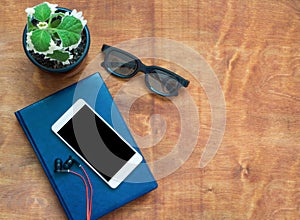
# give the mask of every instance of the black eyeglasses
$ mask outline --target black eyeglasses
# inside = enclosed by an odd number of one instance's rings
[[[134,76],[139,72],[145,73],[145,82],[148,88],[152,91],[160,95],[165,96],[174,96],[178,95],[178,91],[181,86],[186,87],[189,85],[189,81],[178,75],[173,72],[158,66],[147,66],[142,63],[138,58],[127,52],[117,48],[103,44],[102,48],[102,52],[104,52],[105,56],[104,62],[101,64],[107,71],[116,76],[123,78],[130,78]]]

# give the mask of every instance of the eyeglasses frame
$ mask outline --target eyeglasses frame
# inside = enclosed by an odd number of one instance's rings
[[[145,75],[145,83],[148,88],[152,91],[162,96],[176,96],[178,95],[178,91],[181,86],[186,87],[188,86],[190,82],[182,77],[171,71],[161,67],[152,65],[150,66],[145,65],[140,59],[133,55],[125,51],[115,47],[107,45],[108,44],[103,44],[101,51],[105,54],[104,62],[100,64],[102,65],[107,71],[114,75],[124,79],[131,78],[137,74],[139,72],[143,72]],[[148,81],[148,75],[151,74],[154,69],[162,71],[170,76],[175,79],[179,82],[176,89],[173,93],[168,94],[164,93],[162,93],[151,86]],[[117,52],[125,55],[131,58],[136,64],[136,68],[132,74],[126,75],[119,74],[115,72],[109,67],[108,62],[109,55],[112,51],[116,51]]]

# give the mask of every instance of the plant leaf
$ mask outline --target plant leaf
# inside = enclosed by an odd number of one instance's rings
[[[64,13],[60,12],[56,13],[55,13],[50,16],[50,19],[52,19],[56,17],[63,17],[66,15]]]
[[[51,28],[55,28],[59,25],[61,21],[58,19],[54,20],[53,22],[51,22],[50,26]]]
[[[59,25],[56,29],[57,33],[59,36],[61,38],[63,47],[68,47],[77,44],[81,38],[81,32],[83,28],[82,24],[80,20],[72,16],[65,16]]]
[[[27,32],[30,32],[36,29],[38,29],[32,24],[31,19],[28,15],[27,26]]]
[[[38,5],[34,8],[35,12],[33,16],[34,16],[35,19],[41,22],[44,22],[48,20],[51,14],[51,10],[47,3],[43,3],[39,5]]]
[[[49,23],[49,27],[54,28],[56,28],[60,23],[62,19],[65,15],[64,13],[55,13],[51,15],[50,14]],[[55,19],[54,20],[54,21],[51,20]]]
[[[58,51],[60,50],[56,50],[52,53],[54,54],[47,54],[47,57],[64,62],[68,60],[70,56],[68,52]]]
[[[35,49],[40,52],[44,52],[48,50],[50,47],[51,36],[50,35],[46,30],[41,30],[39,29],[34,31],[33,30],[31,38],[32,44],[33,44]]]

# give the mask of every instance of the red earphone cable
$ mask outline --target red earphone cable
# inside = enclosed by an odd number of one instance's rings
[[[83,167],[84,166],[80,166],[80,167],[84,173],[88,181],[90,189],[90,193],[89,208],[89,216],[91,216],[92,212],[92,202],[93,192],[93,188],[89,177],[87,173]]]
[[[87,220],[90,220],[91,212],[91,208],[90,210],[91,205],[90,203],[91,199],[89,199],[88,186],[88,185],[84,177],[78,173],[71,170],[69,170],[69,173],[71,173],[81,178],[81,179],[84,183],[86,190],[86,208]],[[90,185],[91,188],[91,186],[90,181],[84,169],[83,169],[88,179],[88,181]]]

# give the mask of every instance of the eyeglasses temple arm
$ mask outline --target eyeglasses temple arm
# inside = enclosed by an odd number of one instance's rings
[[[185,79],[183,79],[182,83],[181,81],[182,86],[187,87],[189,85],[190,81]]]
[[[101,49],[102,53],[103,51],[110,48],[111,46],[104,44],[103,44]]]

